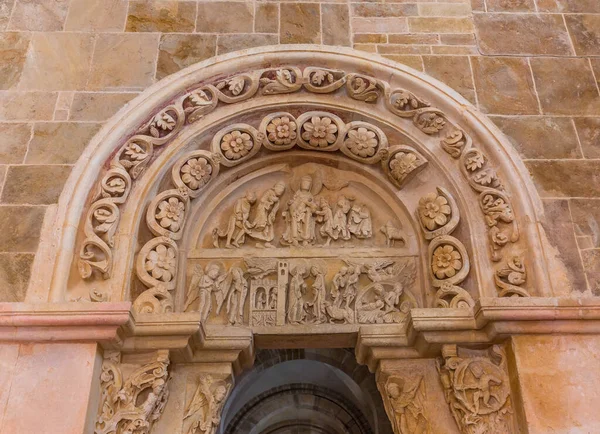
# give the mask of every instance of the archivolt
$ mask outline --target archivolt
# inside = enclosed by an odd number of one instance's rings
[[[448,226],[427,228],[417,216],[413,224],[421,227],[424,245],[429,245],[428,262],[437,247],[449,245],[474,260],[476,296],[498,296],[492,288],[497,287],[501,296],[552,295],[540,231],[541,206],[525,170],[509,144],[491,122],[445,85],[409,68],[378,57],[345,49],[298,45],[262,48],[221,56],[193,66],[155,84],[118,113],[92,141],[72,172],[55,213],[53,228],[45,232],[33,282],[39,287],[28,294],[29,300],[61,300],[89,295],[92,301],[120,300],[129,298],[134,255],[144,256],[162,246],[177,252],[187,226],[167,227],[150,222],[144,229],[144,215],[151,215],[162,200],[175,199],[190,216],[200,205],[190,205],[208,184],[218,182],[219,172],[241,164],[249,164],[262,147],[275,154],[295,147],[313,152],[338,153],[366,165],[379,165],[390,183],[401,189],[427,160],[446,182],[437,192],[451,201],[467,224],[468,231],[460,241],[450,235],[458,222],[448,222]],[[279,143],[269,135],[269,124],[283,116],[291,118],[298,128],[316,116],[327,117],[338,127],[336,139],[317,147],[300,136],[292,142]],[[138,259],[138,276],[149,289],[140,303],[150,311],[168,311],[174,306],[170,292],[178,281],[174,273],[171,279],[148,278]],[[470,270],[458,270],[462,278],[440,279],[430,269],[430,283],[438,292],[435,304],[444,308],[470,304],[469,294],[458,285]],[[360,127],[370,131],[377,140],[376,152],[364,156],[345,145],[346,136]],[[253,146],[240,158],[233,158],[219,147],[219,140],[234,131],[247,135]],[[412,144],[408,147],[389,142],[379,125],[396,130]],[[414,155],[415,166],[394,172],[392,163],[406,153]],[[264,121],[260,125],[243,123],[244,114],[264,110]],[[195,180],[184,176],[192,161],[208,174]],[[195,140],[201,133],[215,136],[210,149],[200,149]],[[362,121],[344,122],[335,113],[353,113]],[[308,107],[301,115],[290,115],[290,107]]]

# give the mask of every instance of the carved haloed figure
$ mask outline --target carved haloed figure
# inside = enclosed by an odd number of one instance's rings
[[[315,237],[315,222],[314,213],[318,210],[311,190],[313,181],[311,176],[307,175],[301,178],[300,189],[295,192],[293,197],[288,203],[288,210],[284,212],[284,218],[286,219],[287,227],[286,231],[283,236],[284,242],[295,246],[301,244],[305,246],[314,243]]]

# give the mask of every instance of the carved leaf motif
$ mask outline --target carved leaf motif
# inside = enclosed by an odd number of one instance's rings
[[[474,175],[472,179],[477,183],[484,186],[488,186],[496,188],[500,187],[500,182],[495,171],[490,168],[479,171]]]
[[[196,107],[207,106],[211,105],[212,103],[206,92],[202,91],[203,90],[199,90],[192,93],[191,93],[189,98],[190,100]]]
[[[443,149],[455,159],[460,157],[466,144],[466,139],[464,133],[460,130],[456,129],[449,133],[446,138],[441,141],[441,145]]]
[[[485,163],[485,159],[483,155],[480,151],[476,150],[465,160],[465,167],[472,172],[482,168]]]
[[[325,79],[329,84],[333,83],[334,79],[333,74],[330,73],[324,70],[317,70],[312,74],[311,79],[312,84],[320,86],[323,82]]]

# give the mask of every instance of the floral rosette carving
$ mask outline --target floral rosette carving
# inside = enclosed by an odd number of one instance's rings
[[[219,131],[214,137],[212,143],[212,149],[214,153],[218,154],[222,157],[220,163],[227,167],[232,167],[240,164],[251,158],[260,150],[261,144],[264,138],[262,134],[249,125],[243,124],[233,124]]]
[[[187,154],[176,163],[172,169],[172,176],[173,182],[177,188],[187,190],[187,194],[192,198],[197,197],[202,191],[219,173],[219,162],[220,156],[206,151],[194,151]]]
[[[305,149],[321,151],[335,151],[339,149],[345,129],[345,125],[340,118],[330,113],[324,112],[309,112],[298,117],[299,133],[298,138],[298,142],[301,147]]]
[[[382,156],[387,156],[387,149],[388,145],[387,138],[383,131],[375,126],[365,122],[356,121],[346,125],[346,134],[341,147],[341,151],[346,155],[356,160],[369,164],[376,163],[382,159]]]
[[[194,123],[200,119],[206,114],[213,110],[218,105],[218,99],[214,90],[210,87],[205,87],[192,91],[183,98],[182,106],[186,115],[188,124]]]
[[[433,239],[429,246],[430,270],[430,277],[434,287],[439,288],[444,284],[457,285],[464,281],[468,274],[470,269],[470,261],[466,250],[463,244],[457,239],[451,236],[445,235]]]
[[[165,191],[156,196],[150,204],[147,211],[146,220],[149,228],[154,235],[169,237],[176,240],[181,238],[186,218],[186,213],[189,208],[189,197],[187,189],[174,189]]]
[[[346,82],[346,76],[345,71],[322,68],[308,67],[303,70],[304,86],[308,91],[315,93],[330,93],[342,87]]]
[[[398,188],[401,188],[419,173],[425,166],[429,162],[421,154],[411,147],[401,145],[390,148],[388,158],[383,160],[383,167],[389,178]]]
[[[136,273],[138,277],[146,286],[151,288],[163,285],[166,289],[171,290],[175,288],[178,256],[178,248],[176,243],[172,239],[165,237],[158,237],[152,239],[145,244],[140,251],[137,258],[136,269]]]
[[[417,209],[417,216],[424,235],[425,239],[430,240],[438,236],[446,235],[450,235],[457,226],[460,220],[459,209],[453,197],[447,190],[442,187],[436,187],[436,191],[423,196],[419,201]]]
[[[298,67],[286,67],[284,68],[268,70],[263,73],[260,79],[260,83],[262,86],[261,93],[265,95],[273,95],[297,92],[302,86],[302,73]]]
[[[278,151],[290,149],[296,145],[298,136],[298,125],[294,116],[286,112],[278,112],[269,115],[263,119],[260,125],[259,130],[265,138],[263,142],[264,146],[269,150]]]

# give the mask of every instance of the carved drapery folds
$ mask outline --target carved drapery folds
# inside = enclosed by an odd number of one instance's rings
[[[142,366],[134,371],[125,379],[120,365],[120,353],[106,354],[101,373],[101,396],[100,407],[95,427],[94,434],[148,434],[154,422],[161,416],[169,396],[168,383],[168,372],[169,358],[168,351],[158,351],[155,361]]]
[[[225,380],[215,379],[211,374],[201,374],[198,379],[196,388],[192,397],[186,406],[183,419],[184,427],[184,433],[189,434],[214,434],[219,426],[221,419],[221,413],[232,386],[230,381]]]
[[[395,375],[388,377],[384,384],[379,384],[386,410],[395,434],[432,434],[431,427],[425,408],[425,403],[427,399],[426,387],[423,375],[407,374],[403,375]]]
[[[461,356],[458,348],[454,345],[445,345],[442,350],[442,357],[438,362],[438,369],[449,407],[461,433],[468,434],[510,434],[515,432],[514,425],[510,386],[508,375],[505,350],[501,347],[496,345],[486,352],[480,351],[476,352],[472,351],[467,355]]]

